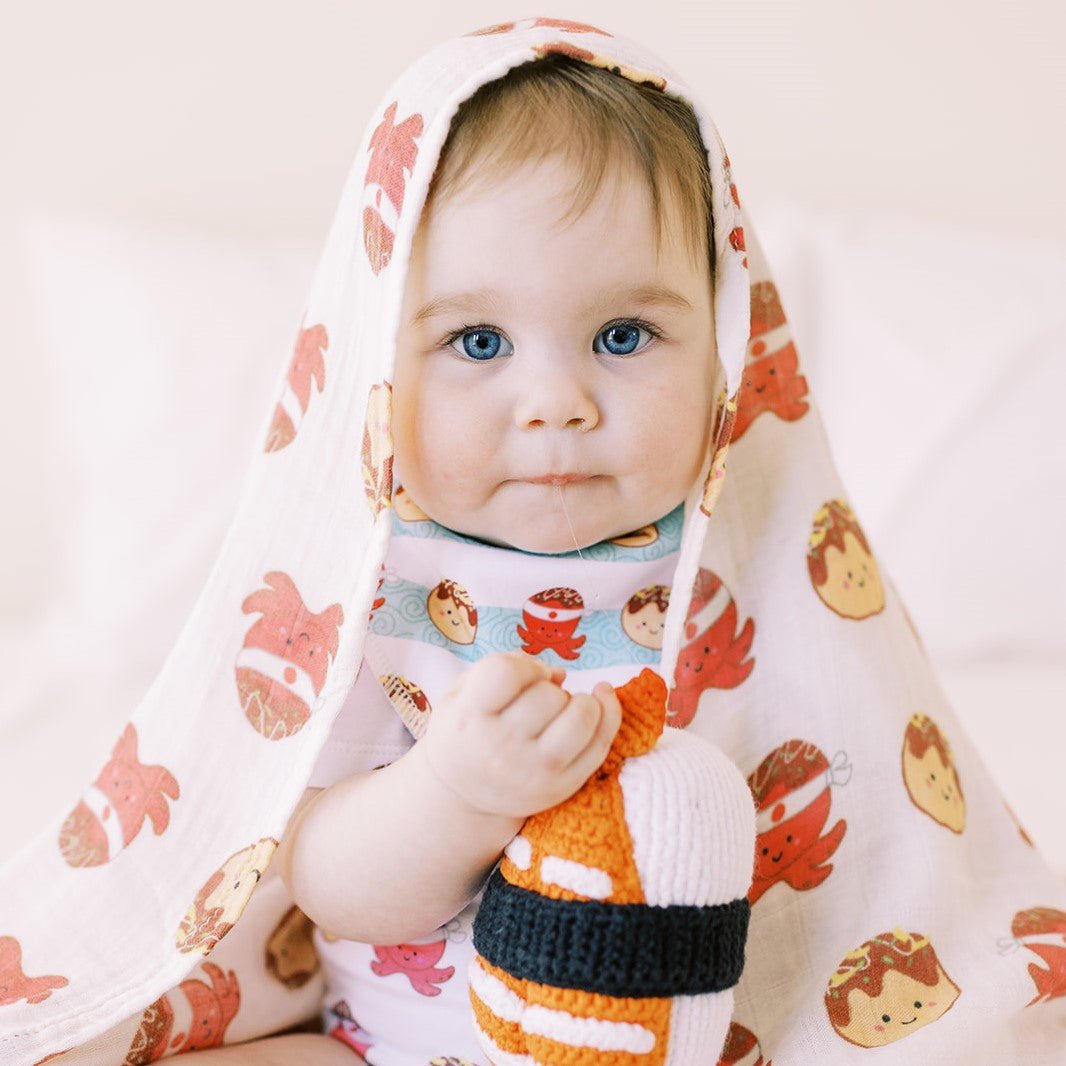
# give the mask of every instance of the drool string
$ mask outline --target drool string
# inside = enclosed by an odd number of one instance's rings
[[[556,485],[561,506],[569,528],[574,545],[580,559],[584,563],[585,561],[576,537],[571,519],[566,504],[563,483],[557,483]],[[589,587],[592,591],[592,602],[594,607],[599,598],[599,595],[595,581],[590,581]]]

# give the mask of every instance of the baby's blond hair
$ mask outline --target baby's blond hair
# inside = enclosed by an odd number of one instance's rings
[[[611,163],[635,164],[647,180],[657,221],[656,246],[660,249],[666,220],[661,191],[664,180],[672,184],[683,219],[697,224],[682,226],[685,247],[696,263],[705,254],[710,277],[714,271],[714,239],[710,181],[706,153],[693,109],[685,102],[649,85],[640,85],[620,75],[560,53],[550,53],[510,69],[505,75],[481,86],[458,106],[428,191],[427,208],[437,197],[444,199],[466,187],[474,176],[509,170],[559,154],[581,174],[572,205],[560,221],[579,216],[592,204]]]

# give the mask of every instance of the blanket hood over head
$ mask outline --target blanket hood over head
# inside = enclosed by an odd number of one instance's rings
[[[758,1047],[779,1062],[850,1062],[858,1047],[925,1040],[926,1061],[951,1062],[961,1039],[1001,1050],[1040,1049],[1054,1034],[1045,1000],[1066,994],[1066,894],[1011,817],[936,683],[920,644],[836,473],[774,282],[746,218],[723,144],[706,109],[668,65],[641,45],[600,28],[561,19],[523,18],[456,36],[417,59],[384,93],[368,120],[322,253],[237,510],[210,577],[150,691],[132,713],[99,776],[78,795],[56,798],[57,816],[0,871],[0,1060],[26,1065],[71,1050],[62,1061],[147,1062],[167,1053],[264,1036],[315,1014],[322,985],[307,924],[268,866],[358,670],[388,542],[393,501],[392,378],[406,268],[425,197],[456,108],[481,85],[530,60],[559,51],[690,103],[705,144],[712,188],[715,335],[720,367],[707,454],[688,497],[660,659],[674,726],[693,729],[720,745],[749,779],[759,831],[748,955],[725,1061],[748,1061]],[[876,1019],[897,1012],[876,996],[938,1000],[912,1031]],[[935,767],[950,784],[932,796],[922,783]],[[192,1024],[211,1017],[209,1042],[194,1043]]]

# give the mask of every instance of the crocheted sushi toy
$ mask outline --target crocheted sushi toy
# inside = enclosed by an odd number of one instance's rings
[[[741,773],[714,744],[682,729],[665,729],[667,686],[655,671],[648,668],[616,690],[623,712],[621,725],[602,767],[567,801],[527,819],[487,881],[473,926],[474,956],[468,974],[477,1041],[495,1066],[713,1066],[725,1042],[733,1007],[733,990],[743,968],[755,843],[753,799]]]

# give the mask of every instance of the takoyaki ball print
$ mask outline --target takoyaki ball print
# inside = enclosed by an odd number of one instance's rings
[[[648,546],[656,542],[659,538],[659,532],[658,527],[654,522],[638,529],[614,538],[610,538],[609,543],[628,548],[640,548]]]
[[[272,859],[279,842],[271,837],[265,837],[230,856],[206,881],[185,913],[175,935],[176,947],[185,953],[198,951],[207,956],[228,932],[239,918]]]
[[[669,587],[657,584],[642,588],[631,596],[621,611],[621,626],[626,635],[636,644],[642,647],[659,650],[662,648],[665,619],[669,603]]]
[[[3,934],[0,938],[0,1007],[10,1005],[23,1000],[30,1004],[40,1003],[48,999],[52,992],[69,984],[67,977],[55,974],[30,975],[25,972],[22,948],[18,938]]]
[[[809,403],[802,398],[809,392],[805,377],[798,373],[798,356],[776,286],[770,279],[751,284],[751,327],[741,385],[736,423],[732,432],[732,442],[738,441],[757,417],[765,412],[772,412],[781,420],[791,422],[800,419],[809,409]]]
[[[554,53],[563,54],[609,71],[614,74],[622,76],[636,84],[662,91],[666,90],[667,82],[665,78],[657,74],[622,64],[564,40],[559,40],[531,46],[535,58],[542,58]]]
[[[832,499],[815,512],[808,544],[807,561],[812,586],[827,607],[843,618],[862,619],[880,612],[884,606],[884,591],[879,571],[865,535],[852,511],[843,499]]]
[[[916,807],[942,826],[961,834],[965,826],[966,814],[965,801],[949,744],[934,722],[925,714],[914,714],[906,728],[902,752],[902,773],[908,794]]]
[[[325,364],[324,355],[330,343],[325,325],[318,323],[299,331],[286,377],[285,386],[276,406],[264,450],[268,452],[280,450],[294,440],[304,415],[308,409],[312,394],[312,383],[317,384],[317,391],[321,393],[325,385]]]
[[[247,720],[261,735],[270,740],[284,739],[298,732],[310,717],[325,682],[330,662],[337,652],[344,611],[338,602],[316,614],[308,609],[291,577],[280,570],[265,574],[266,586],[247,596],[242,605],[243,613],[261,613],[261,618],[249,628],[235,663],[236,680],[241,705]]]
[[[686,727],[696,715],[701,694],[709,688],[728,689],[738,687],[751,673],[756,662],[749,655],[755,632],[754,620],[747,618],[738,633],[739,617],[736,602],[722,580],[711,570],[700,566],[694,581],[683,630],[683,644],[677,657],[674,675],[674,686],[669,691],[666,725],[678,728]]]
[[[427,595],[426,608],[428,616],[438,631],[450,641],[460,645],[471,645],[476,638],[478,618],[477,608],[467,590],[453,580],[444,578]]]
[[[552,650],[563,659],[574,660],[579,657],[579,650],[588,638],[574,635],[585,611],[583,598],[577,590],[569,587],[554,587],[537,592],[526,601],[522,609],[523,625],[516,625],[516,631],[522,642],[521,650],[535,656],[546,650]]]
[[[735,1022],[731,1022],[722,1052],[716,1066],[772,1066],[771,1061],[764,1058],[761,1048],[755,1034],[745,1027]]]
[[[361,464],[365,495],[372,514],[376,518],[391,505],[393,486],[394,450],[391,424],[392,414],[392,386],[390,381],[372,386],[368,397],[361,456]]]
[[[283,915],[268,938],[265,947],[265,963],[267,971],[283,985],[293,989],[301,988],[320,969],[320,961],[312,937],[314,923],[298,906],[293,905]]]
[[[852,1044],[866,1048],[883,1046],[901,1039],[940,1018],[958,999],[961,991],[944,970],[927,936],[896,929],[873,938],[847,954],[829,981],[824,1000],[829,1019],[838,1035]]]
[[[400,675],[387,674],[378,676],[379,682],[404,723],[416,740],[421,738],[427,727],[432,708],[427,695],[419,685]]]
[[[414,500],[405,487],[399,486],[392,495],[392,504],[398,517],[405,522],[420,522],[429,520],[429,516]]]
[[[1025,1006],[1031,1006],[1066,996],[1066,912],[1048,907],[1034,907],[1017,913],[1013,919],[1011,931],[1015,941],[1036,955],[1045,965],[1032,961],[1028,964],[1028,971],[1034,983],[1036,994]]]
[[[850,779],[852,769],[844,752],[838,752],[831,763],[815,744],[794,738],[771,752],[747,779],[756,807],[756,849],[753,882],[749,891],[749,902],[753,905],[779,881],[798,891],[808,891],[823,883],[835,867],[828,861],[837,850],[847,831],[847,822],[840,818],[827,833],[822,834],[829,821],[833,801],[832,789],[846,784]]]
[[[225,1040],[227,1028],[239,1010],[241,1000],[240,987],[234,970],[226,972],[209,960],[200,964],[206,982],[198,977],[189,977],[154,1001],[144,1012],[123,1062],[123,1066],[145,1066],[166,1056],[221,1047]]]
[[[408,176],[413,173],[419,150],[416,142],[423,132],[423,116],[417,113],[406,116],[397,124],[398,101],[391,101],[385,110],[381,121],[370,137],[368,148],[370,158],[364,181],[363,204],[363,229],[364,245],[370,266],[375,275],[380,274],[391,260],[395,236],[403,206]]]
[[[170,812],[168,800],[178,800],[180,792],[177,780],[165,766],[142,764],[137,753],[138,738],[135,725],[127,723],[108,760],[99,774],[61,826],[58,841],[64,860],[72,867],[96,866],[109,862],[138,836],[146,820],[150,821],[155,835],[161,835],[169,825]]]
[[[722,407],[722,425],[717,438],[722,442],[715,449],[704,486],[700,506],[704,514],[711,516],[724,483],[726,464],[738,407],[738,395],[735,394],[726,401],[723,396],[719,398],[719,403]]]

